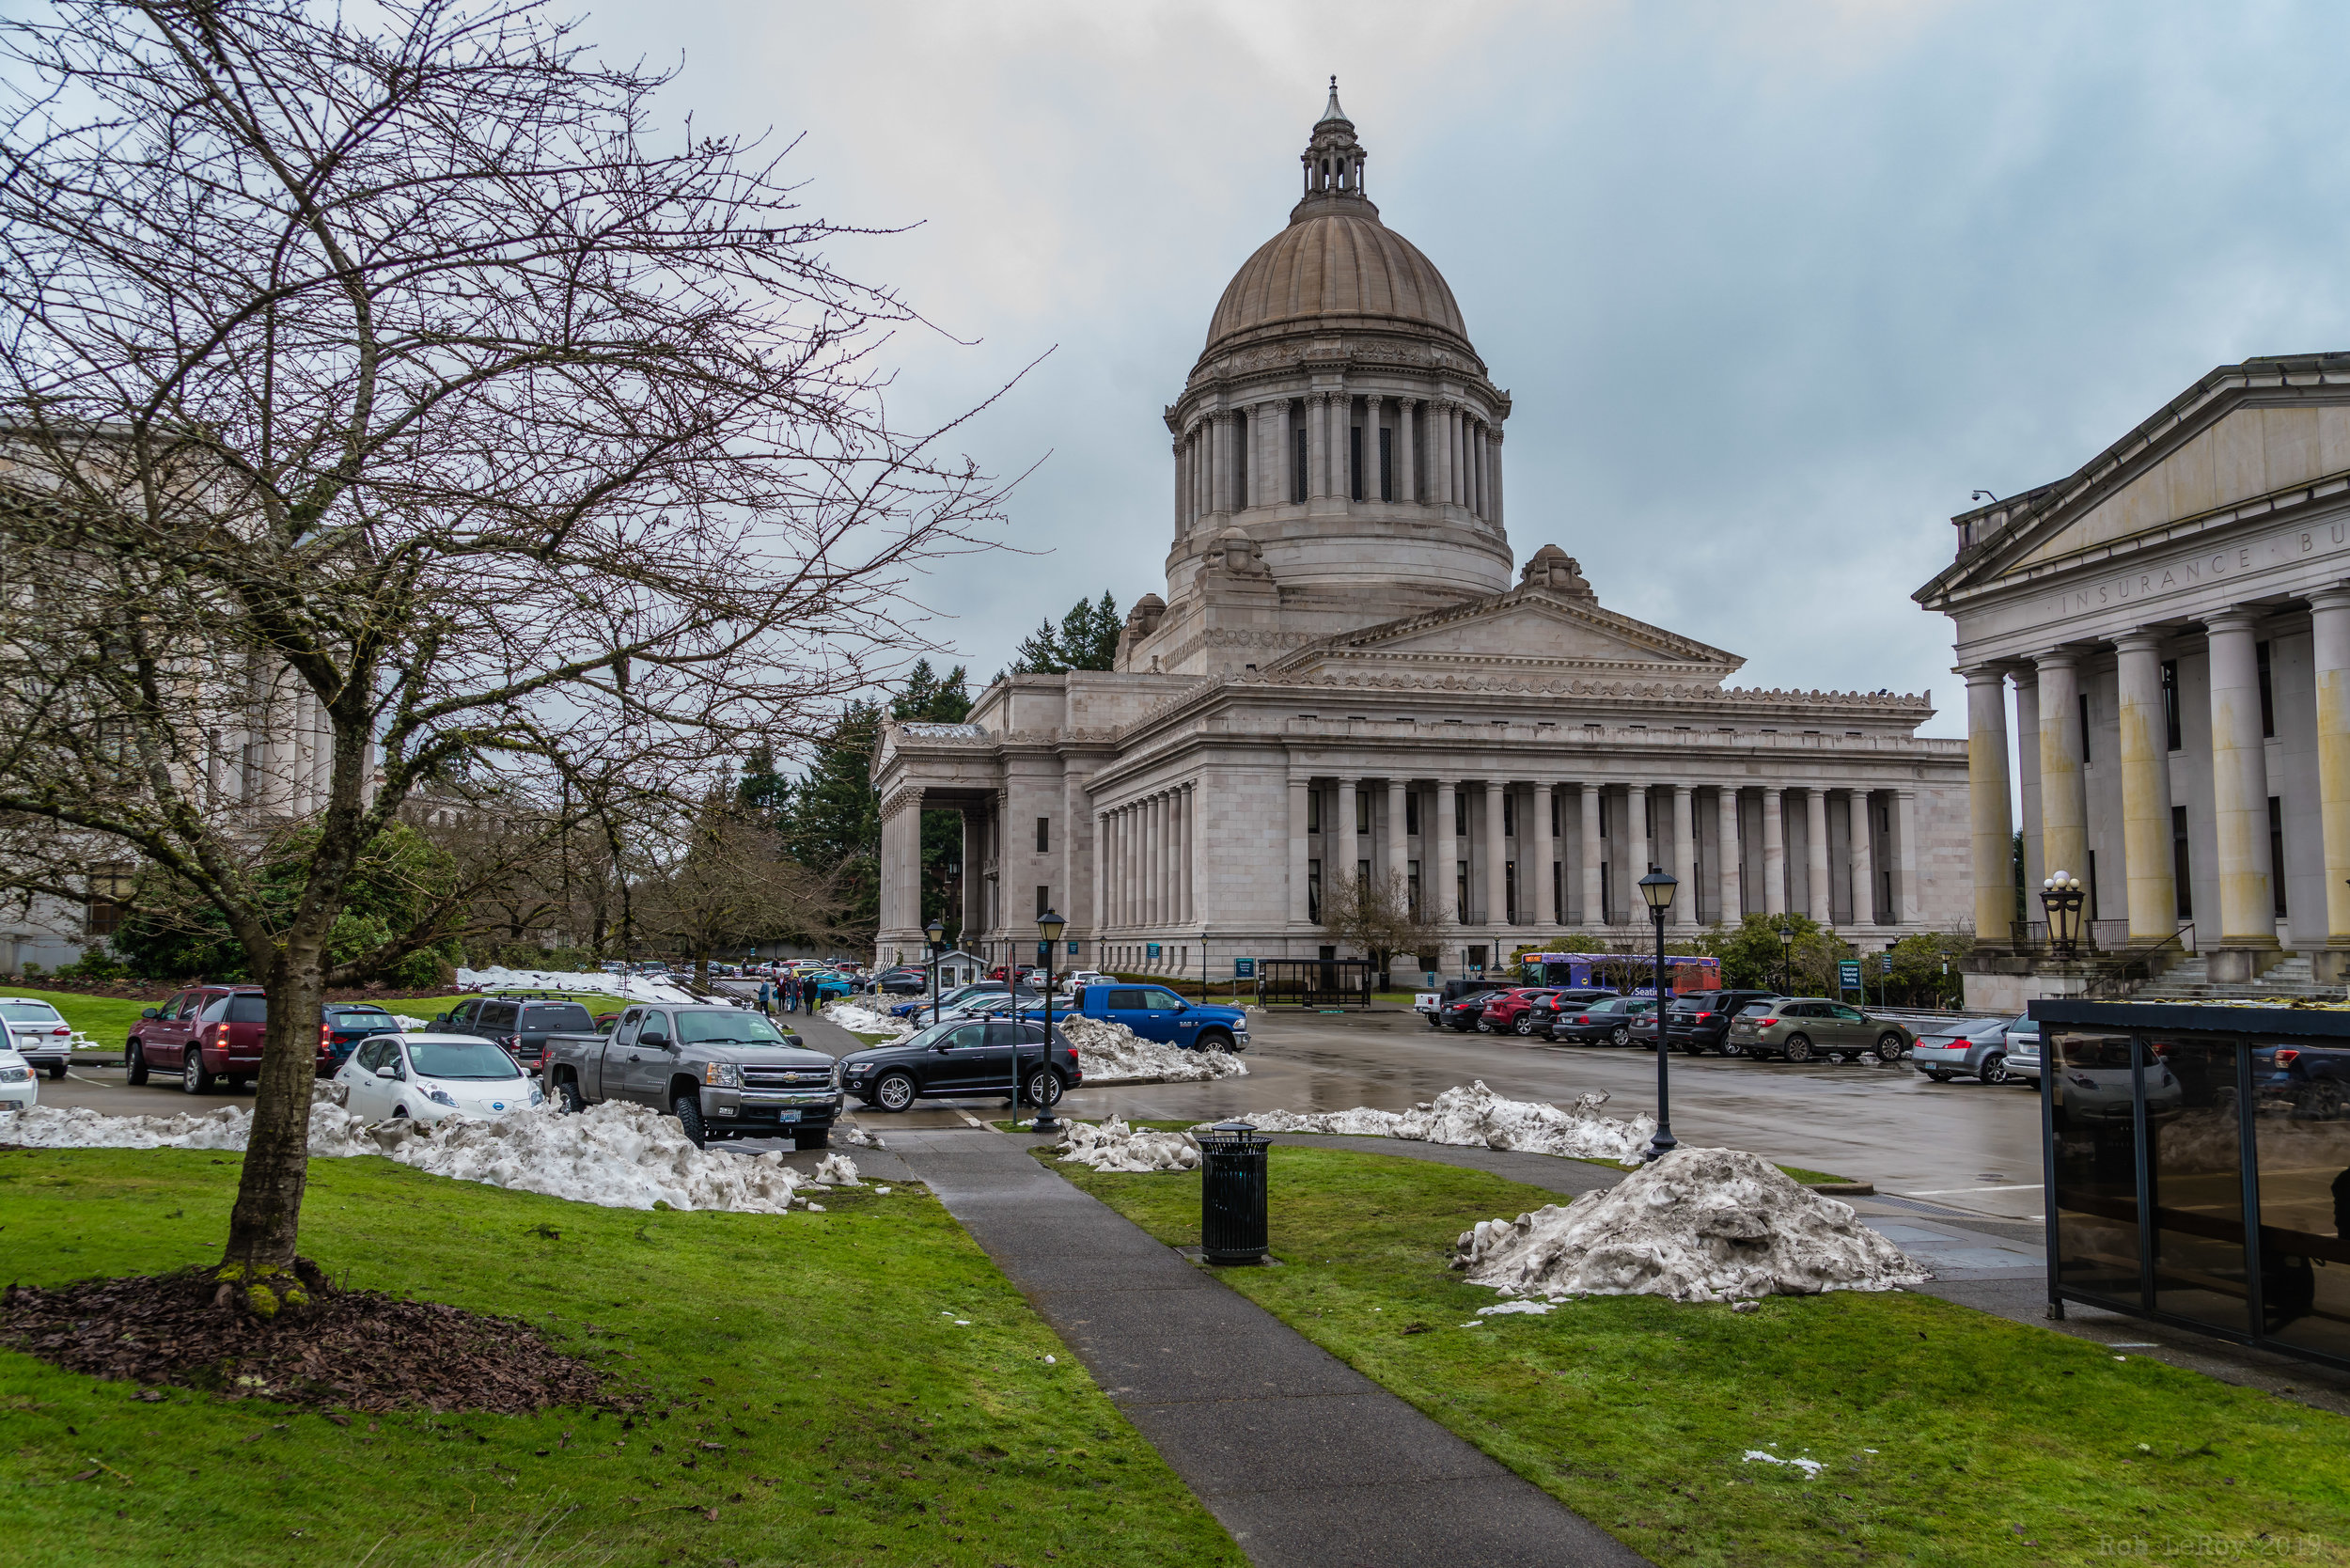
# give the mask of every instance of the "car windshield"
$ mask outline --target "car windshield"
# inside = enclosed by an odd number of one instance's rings
[[[407,1044],[411,1059],[418,1074],[424,1077],[475,1080],[512,1079],[523,1076],[521,1070],[504,1050],[484,1041],[424,1042],[412,1041]]]
[[[759,1013],[737,1010],[694,1011],[681,1011],[675,1014],[676,1039],[682,1043],[785,1044],[783,1033]]]
[[[53,1023],[61,1021],[60,1016],[50,1004],[34,1001],[12,1001],[0,1004],[0,1017],[10,1023]]]
[[[206,1022],[259,1023],[266,1021],[266,996],[254,994],[238,994],[216,998],[205,1008],[201,1018]]]
[[[390,1015],[382,1009],[336,1009],[331,1011],[330,1018],[335,1027],[344,1029],[382,1025],[390,1026]]]
[[[1740,1016],[1760,1016],[1775,1011],[1776,1004],[1772,1002],[1761,1001],[1747,1004],[1741,1011]]]

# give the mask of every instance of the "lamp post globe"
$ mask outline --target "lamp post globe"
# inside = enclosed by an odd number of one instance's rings
[[[1784,993],[1792,994],[1792,950],[1796,933],[1791,923],[1783,921],[1776,931],[1782,947],[1782,989]]]
[[[1049,908],[1038,917],[1037,924],[1044,959],[1042,989],[1044,1007],[1044,1030],[1043,1061],[1047,1073],[1051,1071],[1053,1018],[1053,963],[1055,951],[1065,929],[1065,919]],[[1050,1134],[1060,1130],[1053,1115],[1051,1104],[1037,1105],[1030,1128],[1035,1133]],[[1019,1037],[1015,1034],[1015,1121],[1020,1086]],[[1017,980],[1012,981],[1015,997]]]
[[[1678,1145],[1669,1129],[1668,1066],[1666,1011],[1668,989],[1666,976],[1665,933],[1667,921],[1678,885],[1677,879],[1654,864],[1637,885],[1652,916],[1655,935],[1655,962],[1653,978],[1657,1080],[1657,1126],[1645,1155],[1652,1162],[1671,1152]]]
[[[2077,955],[2081,911],[2085,901],[2085,888],[2081,880],[2060,869],[2044,882],[2041,896],[2046,917],[2051,949],[2059,956],[2069,959]]]

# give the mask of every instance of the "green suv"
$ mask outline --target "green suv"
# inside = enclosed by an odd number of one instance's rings
[[[1836,1063],[1871,1052],[1881,1061],[1896,1061],[1915,1045],[1914,1032],[1894,1020],[1876,1017],[1858,1008],[1825,998],[1780,998],[1748,1004],[1731,1022],[1725,1044],[1739,1047],[1735,1054],[1749,1056],[1777,1056],[1797,1063],[1824,1057]]]

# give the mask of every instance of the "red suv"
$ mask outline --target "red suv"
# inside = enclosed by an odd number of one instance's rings
[[[217,1079],[226,1078],[232,1089],[243,1090],[260,1071],[267,1002],[260,986],[200,986],[177,994],[160,1006],[145,1009],[129,1032],[124,1058],[127,1079],[133,1086],[148,1083],[150,1071],[178,1074],[181,1090],[192,1094],[209,1093]]]
[[[1530,1037],[1535,1031],[1535,1020],[1531,1008],[1535,1000],[1554,995],[1556,987],[1520,987],[1501,991],[1488,997],[1479,1018],[1478,1027],[1480,1032],[1512,1032]]]

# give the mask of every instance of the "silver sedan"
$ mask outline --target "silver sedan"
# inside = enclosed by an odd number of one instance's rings
[[[2028,1019],[1994,1016],[1935,1027],[1930,1033],[1921,1033],[1911,1058],[1916,1069],[1936,1082],[1948,1082],[1960,1075],[1971,1076],[1987,1085],[2013,1081],[2008,1063],[2012,1049],[2010,1034],[2031,1034],[2036,1043],[2037,1032]]]

